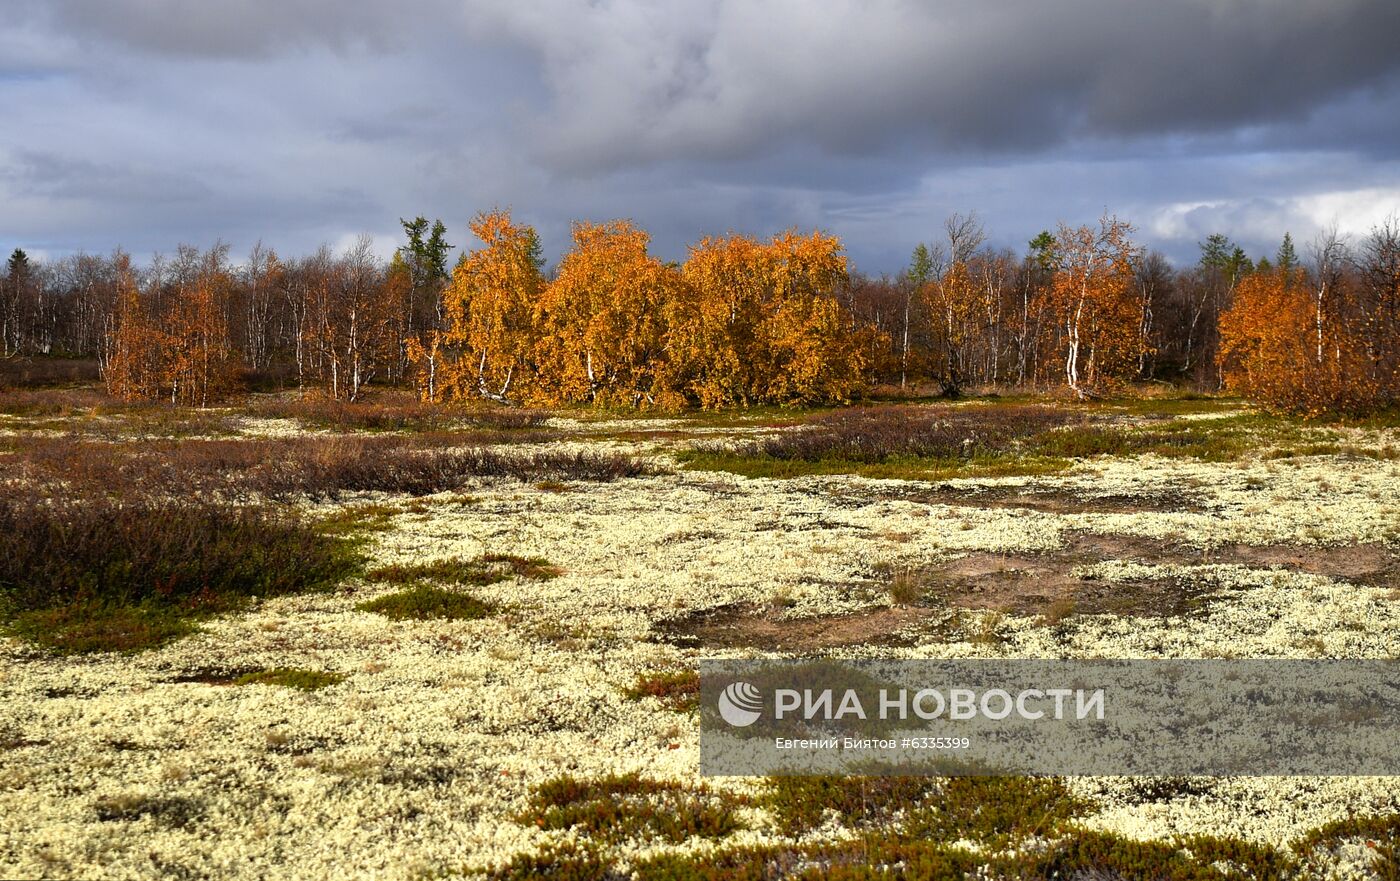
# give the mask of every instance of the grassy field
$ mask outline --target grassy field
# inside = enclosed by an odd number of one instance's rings
[[[1185,396],[1070,403],[1015,398],[880,402],[837,410],[676,415],[431,409],[394,397],[355,406],[266,395],[207,412],[112,403],[80,387],[0,393],[0,702],[0,874],[7,877],[532,878],[1386,879],[1400,877],[1400,782],[1390,778],[702,778],[698,773],[696,659],[795,656],[947,658],[1395,657],[1400,646],[1400,429],[1382,419],[1362,424],[1297,423],[1225,398]]]

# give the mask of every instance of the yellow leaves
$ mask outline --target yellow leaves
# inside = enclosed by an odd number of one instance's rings
[[[538,239],[532,227],[514,224],[507,210],[480,213],[469,226],[484,245],[463,257],[442,295],[446,325],[441,341],[442,348],[451,350],[454,357],[442,358],[435,338],[431,353],[418,347],[419,387],[431,387],[430,396],[440,396],[445,393],[507,401],[518,382],[528,379],[530,361],[537,336],[537,308],[545,284],[538,260]],[[424,369],[432,370],[430,380],[421,375]]]
[[[574,249],[562,260],[555,280],[547,287],[541,306],[541,339],[536,349],[541,369],[537,378],[546,400],[579,401],[635,405],[654,402],[663,361],[667,311],[679,282],[674,271],[646,253],[649,236],[625,220],[601,224],[575,223],[573,233]]]
[[[846,279],[847,263],[838,239],[818,233],[805,236],[790,230],[765,243],[741,236],[705,239],[695,246],[683,267],[665,264],[648,254],[649,236],[628,221],[574,224],[572,250],[562,258],[553,281],[544,283],[538,262],[538,244],[531,229],[511,224],[508,213],[480,215],[472,228],[485,246],[464,258],[444,296],[448,323],[438,353],[420,347],[409,352],[420,371],[434,369],[439,391],[547,404],[585,402],[673,409],[690,404],[712,407],[739,404],[843,401],[861,386],[868,342],[855,333],[852,320],[833,296]]]
[[[862,383],[866,355],[857,344],[850,317],[833,297],[846,278],[847,264],[839,239],[819,233],[803,236],[788,230],[765,244],[744,236],[705,239],[695,246],[681,271],[693,297],[684,322],[676,327],[674,352],[683,360],[687,391],[703,407],[767,403],[832,402],[848,400]]]

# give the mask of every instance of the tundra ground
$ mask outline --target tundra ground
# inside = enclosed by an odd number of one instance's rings
[[[264,403],[196,414],[25,401],[0,419],[0,477],[7,487],[83,496],[128,480],[144,492],[284,510],[360,556],[348,573],[303,589],[254,592],[191,613],[138,639],[108,605],[99,624],[5,597],[9,633],[0,645],[0,875],[23,877],[431,878],[436,877],[686,878],[947,877],[1393,878],[1400,869],[1400,782],[1392,778],[1104,778],[972,780],[700,778],[692,669],[700,657],[1395,657],[1400,647],[1400,430],[1380,425],[1302,425],[1218,400],[1032,405],[1017,402],[915,403],[857,411],[645,418],[570,412],[549,416],[369,419]],[[66,642],[35,630],[35,622],[60,620],[84,639]],[[143,616],[161,600],[126,597]]]

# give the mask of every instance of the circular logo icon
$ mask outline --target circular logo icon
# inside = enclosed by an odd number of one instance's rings
[[[729,725],[736,727],[747,727],[757,721],[761,715],[762,703],[761,693],[754,685],[743,681],[736,681],[726,687],[718,699],[718,709],[721,716]]]

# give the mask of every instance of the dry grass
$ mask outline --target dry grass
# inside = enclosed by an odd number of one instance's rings
[[[504,477],[523,481],[560,480],[603,482],[653,473],[644,461],[634,456],[609,452],[561,451],[504,452],[489,448],[448,446],[452,437],[342,436],[265,439],[171,439],[124,445],[69,437],[32,436],[10,440],[8,451],[0,451],[0,467],[8,467],[12,476],[45,488],[64,488],[86,494],[131,497],[155,494],[181,497],[204,494],[238,498],[337,498],[348,492],[378,491],[419,496],[460,488],[475,477]]]
[[[988,407],[927,407],[889,406],[840,410],[816,419],[806,427],[751,444],[743,451],[780,460],[822,461],[827,460],[866,463],[884,463],[894,458],[967,459],[1007,452],[1019,441],[1065,425],[1085,422],[1085,415],[1059,408],[1019,405]]]
[[[309,427],[345,431],[439,431],[467,426],[498,431],[514,431],[543,428],[550,416],[544,411],[427,404],[410,397],[385,392],[370,400],[352,402],[313,396],[252,398],[247,407],[248,414],[259,417],[293,419]]]
[[[904,606],[915,605],[922,601],[928,589],[927,579],[924,573],[913,567],[900,567],[892,572],[889,584],[889,592],[891,600],[894,604]]]
[[[97,382],[99,378],[97,359],[82,359],[55,357],[11,357],[0,359],[0,390],[19,388],[35,388]]]

